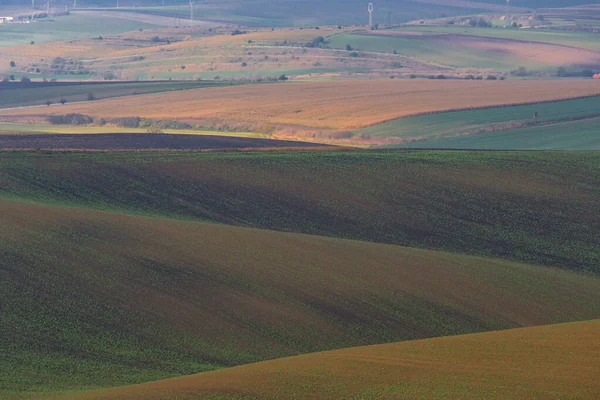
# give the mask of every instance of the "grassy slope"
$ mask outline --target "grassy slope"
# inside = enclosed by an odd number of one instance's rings
[[[523,65],[531,68],[541,66],[528,60],[496,53],[477,51],[458,44],[454,45],[447,43],[438,43],[430,41],[406,38],[383,37],[344,33],[327,38],[331,46],[340,49],[345,49],[347,44],[359,51],[369,51],[389,53],[395,51],[399,54],[414,57],[420,60],[456,67],[514,69],[518,65]]]
[[[461,34],[498,38],[540,42],[579,47],[595,50],[600,50],[600,45],[595,34],[586,32],[574,32],[550,30],[512,29],[486,29],[466,27],[438,26],[429,26],[425,27],[415,26],[404,27],[398,29],[401,30]]]
[[[186,82],[143,82],[135,83],[83,84],[63,86],[45,87],[28,87],[0,88],[0,108],[4,108],[37,105],[44,105],[48,99],[57,104],[62,97],[69,102],[88,100],[88,94],[91,93],[96,99],[100,99],[170,91],[197,88],[229,85],[228,83],[205,81],[200,82],[194,81]]]
[[[516,121],[529,121],[536,111],[538,115],[538,121],[547,121],[598,114],[600,109],[600,96],[588,98],[545,103],[539,104],[460,111],[403,118],[357,130],[355,134],[365,134],[378,137],[425,138],[429,137],[448,136],[473,132],[488,125]]]
[[[157,27],[157,26],[145,23],[124,20],[116,18],[108,18],[89,15],[74,14],[72,15],[57,17],[31,24],[8,24],[0,26],[0,47],[4,47],[18,45],[29,45],[30,41],[38,43],[68,40],[80,37],[116,34],[139,29],[148,29]]]
[[[181,221],[136,217],[110,213],[0,199],[0,302],[2,306],[0,338],[0,394],[4,399],[9,393],[92,388],[140,382],[295,354],[344,347],[541,324],[597,318],[600,314],[600,278],[560,270],[488,259],[386,245]]]
[[[32,124],[0,123],[0,135],[5,134],[37,134],[41,133],[56,134],[92,134],[115,133],[134,133],[147,134],[147,128],[126,128],[107,126],[84,126],[62,125]],[[266,134],[251,132],[227,131],[203,130],[163,129],[163,133],[174,134],[214,135],[233,137],[267,138]]]
[[[600,118],[594,118],[585,120],[552,124],[552,125],[530,127],[505,131],[422,142],[408,143],[397,147],[422,148],[485,149],[494,149],[498,150],[511,149],[554,150],[558,149],[565,150],[600,150]]]
[[[512,330],[346,349],[270,361],[187,377],[77,396],[82,399],[216,399],[288,399],[311,398],[426,399],[451,398],[456,399],[491,398],[513,399],[536,398],[563,398],[592,399],[600,397],[600,386],[597,376],[597,361],[600,356],[600,320]]]
[[[86,154],[56,155],[5,153],[0,156],[0,197],[15,197],[132,213],[214,221],[222,223],[440,249],[505,258],[572,269],[599,272],[600,188],[600,153],[383,152],[357,151],[335,153],[156,154]]]

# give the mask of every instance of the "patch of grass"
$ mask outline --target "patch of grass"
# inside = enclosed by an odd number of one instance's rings
[[[357,135],[364,134],[379,137],[396,137],[408,139],[415,138],[425,139],[459,135],[477,131],[492,124],[499,124],[514,121],[531,121],[533,115],[537,112],[537,120],[542,122],[561,119],[594,115],[600,112],[600,96],[572,100],[542,103],[538,104],[460,111],[411,117],[394,120],[355,131]]]
[[[237,225],[438,249],[510,259],[583,271],[599,272],[600,258],[599,248],[600,182],[599,154],[592,152],[575,153],[355,151],[335,153],[201,154],[36,154],[4,153],[0,155],[0,196],[139,214],[211,221]]]
[[[0,123],[0,134],[26,134],[37,133],[60,134],[93,134],[116,133],[131,133],[148,134],[147,128],[127,128],[107,126],[83,126],[61,125],[31,124]],[[162,129],[163,133],[172,134],[216,135],[222,136],[233,137],[266,138],[265,134],[253,132],[222,131],[208,130],[169,129]]]
[[[588,32],[580,32],[534,29],[486,29],[466,27],[438,26],[429,26],[425,27],[411,26],[410,27],[396,28],[398,30],[405,30],[425,32],[461,34],[497,38],[539,42],[579,47],[595,50],[600,50],[600,45],[595,34]]]
[[[450,43],[440,43],[432,41],[422,40],[418,37],[411,38],[369,36],[358,33],[344,33],[327,38],[333,47],[341,49],[345,48],[346,44],[350,44],[356,50],[391,53],[395,51],[399,54],[417,58],[418,60],[432,62],[449,66],[458,67],[511,69],[518,65],[524,65],[529,67],[540,66],[527,61],[505,55],[479,51],[458,44],[454,45]]]
[[[488,149],[503,150],[510,149],[553,150],[600,150],[600,118],[593,118],[584,120],[558,123],[549,125],[537,126],[490,133],[485,133],[474,135],[421,142],[408,143],[397,147],[420,148],[432,148]]]
[[[17,84],[11,85],[0,85],[0,108],[18,107],[36,105],[45,105],[48,100],[58,103],[60,99],[66,99],[67,103],[90,100],[90,95],[93,100],[142,94],[154,93],[226,85],[222,82],[210,81],[186,81],[182,82],[174,81],[172,82],[138,82],[116,83],[88,83],[51,85],[37,82],[26,86]]]
[[[0,302],[2,306],[0,338],[0,395],[45,393],[58,390],[71,391],[141,382],[302,353],[378,343],[593,318],[600,314],[600,278],[557,269],[395,246],[191,222],[132,216],[21,201],[0,200]],[[139,191],[146,177],[138,176],[127,184]],[[74,196],[81,195],[69,179],[61,179]],[[109,197],[118,192],[118,184],[102,188]],[[75,165],[79,160],[66,156],[63,165]],[[167,187],[153,185],[155,198]],[[121,179],[117,170],[112,170],[112,183]],[[132,154],[135,163],[149,161]]]
[[[142,29],[148,29],[155,28],[158,26],[145,23],[107,17],[100,17],[92,15],[72,14],[72,15],[56,17],[45,19],[40,19],[39,22],[27,24],[4,24],[0,26],[0,35],[2,39],[0,42],[0,47],[4,47],[20,45],[28,45],[32,41],[39,43],[69,40],[82,37],[115,34]]]

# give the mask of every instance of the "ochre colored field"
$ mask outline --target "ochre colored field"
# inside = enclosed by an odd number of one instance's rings
[[[355,348],[281,359],[180,378],[86,394],[80,393],[70,398],[87,399],[232,399],[304,399],[337,398],[399,399],[430,399],[434,398],[457,399],[550,399],[559,398],[596,399],[600,397],[600,382],[598,378],[600,354],[600,319],[586,322],[537,327]]]
[[[600,81],[584,80],[554,81],[512,81],[414,80],[365,80],[361,81],[293,82],[279,84],[251,85],[221,88],[211,88],[172,93],[157,94],[54,107],[2,111],[0,115],[21,117],[54,114],[81,113],[99,117],[139,116],[160,119],[174,119],[190,121],[222,120],[230,122],[265,122],[276,124],[343,130],[360,128],[400,117],[431,112],[555,100],[590,95],[600,94]]]

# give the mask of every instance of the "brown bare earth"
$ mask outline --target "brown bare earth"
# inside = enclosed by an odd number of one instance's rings
[[[91,393],[80,393],[66,398],[89,399],[234,399],[308,399],[331,398],[411,399],[449,398],[456,399],[491,398],[500,399],[551,399],[558,398],[597,399],[600,395],[600,383],[598,379],[600,352],[600,319],[592,321],[432,339],[347,349],[275,360],[180,378]]]
[[[530,80],[526,81],[396,80],[380,80],[311,82],[294,82],[189,90],[178,92],[154,94],[51,107],[7,109],[0,112],[0,120],[25,121],[29,118],[55,114],[80,113],[98,117],[113,117],[138,116],[159,119],[175,119],[190,122],[204,123],[209,120],[252,123],[261,122],[321,129],[351,130],[406,116],[443,111],[548,101],[600,94],[600,81],[585,80],[551,81]]]

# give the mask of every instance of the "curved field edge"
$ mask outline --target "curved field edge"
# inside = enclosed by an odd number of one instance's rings
[[[445,250],[598,273],[600,240],[596,232],[600,231],[600,153],[590,152],[346,151],[341,152],[209,153],[36,154],[0,153],[0,196],[143,215],[207,221],[243,226]]]
[[[0,200],[0,302],[2,306],[0,340],[0,395],[32,395],[60,390],[80,390],[137,383],[304,353],[354,346],[595,318],[600,317],[600,278],[561,270],[490,259],[387,245],[202,223],[142,217],[18,201]]]
[[[594,399],[600,395],[600,384],[597,378],[597,361],[600,356],[600,320],[590,321],[430,339],[346,349],[275,360],[191,376],[92,393],[81,393],[67,398],[90,399],[286,399],[309,398],[429,399],[450,398],[458,399],[489,398],[517,399],[528,398],[565,398]]]

